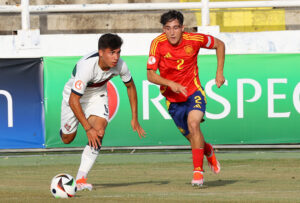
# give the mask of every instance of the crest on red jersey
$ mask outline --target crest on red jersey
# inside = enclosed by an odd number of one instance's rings
[[[191,56],[192,54],[193,56],[194,51],[193,47],[190,45],[188,45],[184,47],[184,49],[187,55]]]

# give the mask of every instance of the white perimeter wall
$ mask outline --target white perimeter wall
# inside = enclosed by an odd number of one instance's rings
[[[32,48],[20,48],[20,36],[15,35],[13,36],[4,35],[0,36],[0,58],[16,58],[31,57],[54,56],[79,56],[84,55],[92,51],[97,49],[98,38],[102,35],[100,34],[70,34],[66,35],[40,35],[39,37],[25,40]],[[214,35],[226,43],[226,54],[244,54],[267,53],[300,53],[300,31],[275,31],[271,32],[231,33],[221,33]],[[151,41],[161,33],[140,33],[138,34],[120,34],[124,41],[122,48],[122,55],[148,55]],[[199,54],[212,54],[216,51],[202,49]],[[34,42],[29,43],[30,39]]]

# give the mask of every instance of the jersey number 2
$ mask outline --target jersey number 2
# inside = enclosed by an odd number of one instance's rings
[[[178,59],[177,61],[178,65],[177,66],[177,70],[179,70],[183,69],[182,64],[183,66],[184,60],[185,59]]]

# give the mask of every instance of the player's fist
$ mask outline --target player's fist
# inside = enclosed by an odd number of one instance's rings
[[[225,79],[223,73],[217,72],[215,82],[218,88],[219,88],[225,83]]]
[[[172,91],[179,94],[180,93],[181,93],[186,96],[187,96],[187,92],[186,87],[183,86],[178,83],[171,81],[170,82],[169,87],[170,87]]]

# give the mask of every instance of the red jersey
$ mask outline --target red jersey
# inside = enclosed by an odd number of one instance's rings
[[[201,84],[199,79],[198,72],[197,59],[198,53],[201,47],[205,48],[210,49],[214,46],[214,38],[211,36],[198,33],[191,33],[183,32],[181,44],[175,46],[171,45],[168,41],[165,33],[161,34],[152,41],[150,49],[149,57],[147,65],[147,69],[155,70],[159,69],[160,75],[162,77],[180,84],[186,87],[187,91],[187,96],[173,92],[169,87],[163,86],[160,87],[161,93],[171,102],[183,102],[187,100],[187,98],[200,88]]]

